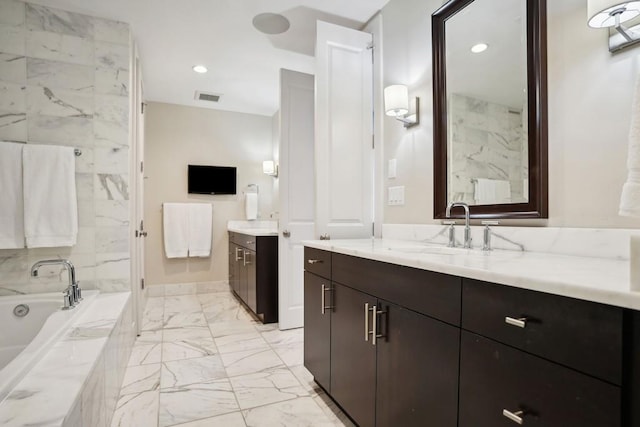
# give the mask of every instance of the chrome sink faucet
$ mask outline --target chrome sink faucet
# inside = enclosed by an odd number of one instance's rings
[[[62,259],[52,259],[37,261],[31,268],[31,277],[38,277],[38,270],[41,266],[48,265],[62,265],[67,270],[69,279],[69,284],[64,294],[64,309],[74,308],[82,299],[81,294],[81,290],[75,276],[75,267],[70,261]]]
[[[455,207],[463,207],[465,212],[465,220],[464,239],[464,243],[463,247],[469,249],[467,248],[471,248],[472,237],[471,236],[471,231],[469,223],[469,207],[466,203],[462,202],[452,202],[447,205],[445,215],[449,219],[451,214],[451,209]],[[454,244],[455,246],[455,239]]]

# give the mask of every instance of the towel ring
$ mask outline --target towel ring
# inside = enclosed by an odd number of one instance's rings
[[[75,148],[74,151],[75,156],[78,157],[82,155],[82,150],[77,148]]]

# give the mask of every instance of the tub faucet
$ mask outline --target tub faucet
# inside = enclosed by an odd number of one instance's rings
[[[448,204],[446,208],[445,216],[450,219],[451,208],[460,206],[464,208],[465,214],[465,219],[464,240],[464,248],[471,248],[471,242],[472,240],[471,235],[471,231],[469,223],[469,207],[466,203],[462,202],[453,202]]]
[[[39,268],[44,265],[62,265],[67,270],[69,279],[69,284],[65,292],[65,301],[64,308],[71,308],[78,304],[81,299],[82,301],[81,290],[75,276],[75,267],[70,261],[62,259],[52,259],[37,261],[31,268],[31,277],[37,277]]]

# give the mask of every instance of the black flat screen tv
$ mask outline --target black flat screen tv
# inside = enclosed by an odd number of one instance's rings
[[[216,166],[192,165],[188,165],[188,194],[232,195],[236,193],[236,167]]]

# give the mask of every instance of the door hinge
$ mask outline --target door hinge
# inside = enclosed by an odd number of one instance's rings
[[[144,290],[145,286],[145,279],[143,278],[141,278],[141,289]]]
[[[375,149],[375,135],[372,134],[371,140],[372,144],[372,149]]]
[[[375,223],[372,223],[372,236],[375,236]]]
[[[140,173],[143,173],[143,161],[141,161],[140,164]]]
[[[142,102],[141,103],[141,114],[144,114],[145,110],[146,103]]]

